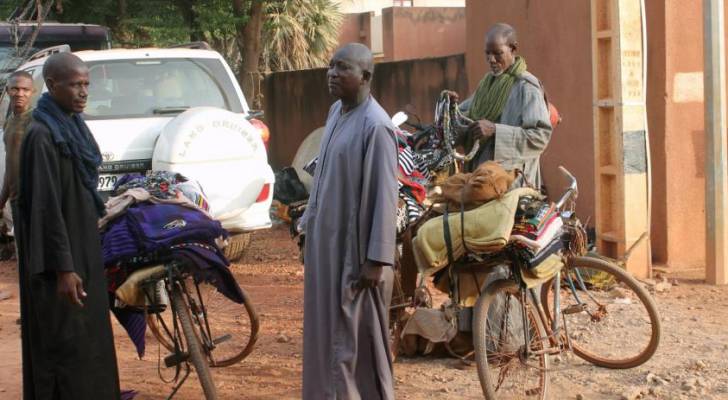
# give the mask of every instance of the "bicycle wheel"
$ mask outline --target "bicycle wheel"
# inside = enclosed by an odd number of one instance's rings
[[[196,371],[205,396],[205,400],[217,400],[217,395],[216,388],[213,381],[207,359],[203,352],[203,347],[198,334],[193,326],[192,319],[189,306],[185,300],[181,288],[175,286],[170,300],[177,316],[185,339],[189,356],[189,360],[193,365]]]
[[[243,304],[235,303],[217,291],[214,286],[202,282],[196,287],[191,277],[184,282],[190,291],[191,309],[194,317],[192,321],[202,328],[210,342],[206,344],[211,348],[208,359],[210,366],[216,368],[230,366],[243,360],[251,353],[258,338],[259,326],[258,316],[246,292],[242,290],[245,300]],[[163,328],[159,323],[156,315],[149,315],[147,321],[151,332],[162,345],[169,351],[173,351],[173,346]],[[171,313],[163,313],[157,317],[164,320],[166,326],[171,328],[172,318]]]
[[[490,285],[477,301],[474,312],[474,336],[475,358],[479,377],[484,396],[487,400],[504,399],[526,399],[543,400],[547,398],[548,385],[547,370],[549,363],[547,354],[548,344],[545,332],[532,301],[523,303],[520,296],[521,292],[516,283],[508,280],[499,280]],[[525,336],[527,331],[529,338],[527,350]],[[525,330],[524,322],[528,322]]]
[[[617,369],[631,368],[643,364],[653,356],[659,344],[661,328],[658,312],[653,299],[638,281],[621,268],[603,259],[588,257],[572,257],[563,271],[560,286],[560,309],[563,316],[558,323],[562,326],[565,319],[565,328],[575,354],[587,361],[602,367]],[[547,318],[552,321],[554,298],[554,278],[543,286],[541,296]]]

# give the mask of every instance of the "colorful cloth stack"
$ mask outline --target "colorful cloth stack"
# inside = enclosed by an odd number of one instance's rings
[[[522,202],[511,234],[510,241],[519,244],[521,256],[529,269],[536,268],[550,258],[550,256],[555,255],[563,249],[562,237],[563,229],[563,222],[554,204],[538,202],[527,204]]]

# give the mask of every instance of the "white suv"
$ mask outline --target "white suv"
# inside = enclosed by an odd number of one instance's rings
[[[89,97],[84,117],[99,145],[104,159],[99,180],[99,191],[107,195],[121,175],[128,173],[162,169],[175,171],[200,182],[209,200],[212,215],[231,231],[246,232],[271,226],[269,211],[272,199],[274,175],[267,161],[268,128],[260,121],[253,119],[244,96],[231,70],[221,55],[214,51],[184,48],[169,49],[124,49],[75,52],[88,65],[90,74]],[[49,54],[40,54],[18,68],[33,74],[37,98],[45,89],[42,77],[42,67]],[[7,95],[0,102],[0,128],[4,121],[8,106]],[[4,160],[0,165],[0,178],[4,167]],[[0,150],[0,157],[4,157],[4,151]]]

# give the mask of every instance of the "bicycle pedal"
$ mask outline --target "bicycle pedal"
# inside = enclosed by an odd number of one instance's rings
[[[223,343],[232,339],[232,337],[229,333],[225,335],[215,339],[212,341],[213,345],[217,345],[221,343]]]
[[[171,354],[164,359],[165,367],[170,368],[179,365],[187,361],[189,357],[189,353],[183,352]]]
[[[585,312],[587,308],[587,305],[583,303],[579,304],[577,304],[569,306],[561,311],[564,314],[574,314],[578,313]]]

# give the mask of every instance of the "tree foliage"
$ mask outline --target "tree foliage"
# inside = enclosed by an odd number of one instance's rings
[[[41,0],[43,4],[55,4],[48,18],[69,23],[94,23],[111,27],[114,45],[118,47],[141,47],[156,46],[160,47],[192,41],[205,40],[225,57],[238,75],[246,94],[254,91],[255,81],[260,79],[260,74],[266,72],[317,67],[326,65],[331,53],[337,44],[338,34],[342,18],[336,0]],[[38,0],[0,0],[0,19],[5,19],[17,7],[24,7],[30,2],[34,3]]]

